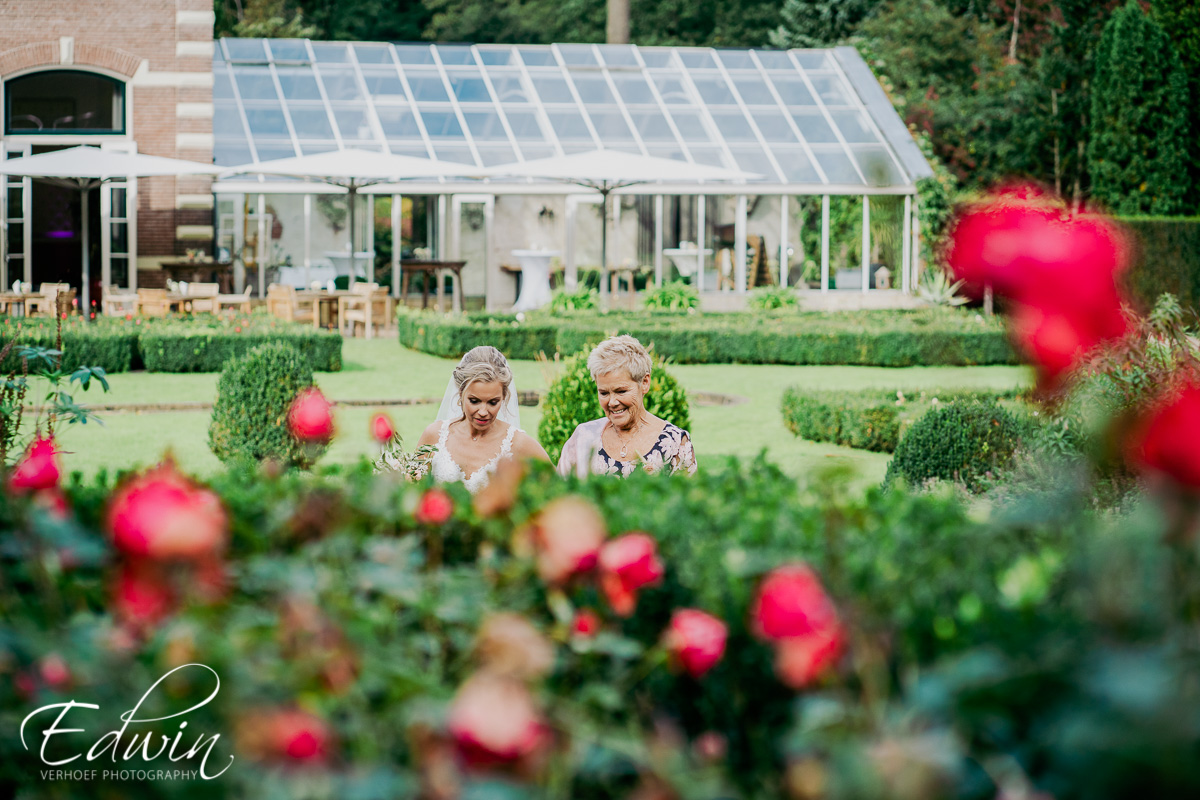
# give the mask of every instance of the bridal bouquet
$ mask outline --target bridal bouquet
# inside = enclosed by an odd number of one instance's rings
[[[402,440],[397,434],[385,445],[380,456],[374,463],[374,472],[379,473],[389,471],[402,473],[408,480],[415,482],[425,476],[429,471],[433,454],[438,450],[435,445],[421,445],[415,451],[410,453],[405,450]]]

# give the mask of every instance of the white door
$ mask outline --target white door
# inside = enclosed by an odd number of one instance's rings
[[[136,252],[136,234],[137,178],[130,180],[115,180],[104,183],[100,190],[101,236],[101,286],[115,285],[124,288],[137,289]],[[136,143],[129,142],[102,143],[102,149],[131,153],[136,152]]]
[[[0,179],[0,289],[7,290],[17,280],[31,282],[30,243],[31,211],[31,179],[12,176],[5,176]],[[5,143],[2,155],[5,160],[28,156],[32,145]]]

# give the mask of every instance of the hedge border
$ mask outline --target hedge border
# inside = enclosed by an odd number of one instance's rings
[[[751,315],[627,314],[555,316],[537,315],[526,321],[506,315],[478,315],[458,317],[401,309],[397,316],[399,342],[407,348],[454,359],[476,346],[489,343],[514,359],[535,359],[540,354],[569,356],[614,333],[629,333],[676,364],[732,363],[888,366],[1015,364],[1020,363],[1004,332],[996,328],[974,330],[935,325],[924,331],[901,323],[872,330],[823,330],[820,323],[833,318],[827,315]]]
[[[906,393],[902,390],[813,391],[794,386],[785,389],[781,403],[781,412],[785,426],[798,438],[876,452],[893,453],[907,428],[936,405],[965,400],[1007,400],[1016,399],[1026,394],[1025,390],[972,390],[966,389],[922,390]]]
[[[85,332],[76,328],[64,330],[62,336],[63,368],[70,371],[80,366],[98,366],[111,374],[140,369],[163,373],[218,372],[229,358],[246,353],[261,344],[278,341],[292,342],[308,359],[314,371],[340,371],[342,367],[342,336],[335,331],[319,331],[303,325],[271,331],[234,333],[206,326],[187,328],[187,323],[177,323],[181,327],[148,326],[131,329],[98,328]],[[41,325],[26,325],[21,328],[17,344],[23,346],[55,348],[57,335],[51,324]],[[0,363],[0,375],[21,370],[20,360],[14,351]]]

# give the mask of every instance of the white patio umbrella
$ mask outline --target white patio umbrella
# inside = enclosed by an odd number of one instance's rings
[[[355,255],[356,199],[359,189],[367,186],[410,179],[426,179],[448,177],[480,177],[486,170],[468,165],[350,148],[238,166],[224,171],[222,177],[240,174],[258,174],[310,179],[345,188],[348,194],[351,255],[351,275],[356,274]]]
[[[221,169],[209,164],[137,153],[130,153],[89,146],[79,146],[0,162],[0,175],[25,177],[81,191],[82,243],[82,307],[85,321],[90,319],[90,266],[88,232],[88,194],[90,190],[110,181],[144,177],[217,174]]]
[[[603,219],[601,243],[601,295],[606,294],[608,209],[609,196],[613,191],[629,186],[648,183],[742,182],[762,177],[757,174],[614,150],[600,149],[498,166],[488,172],[491,177],[524,177],[546,179],[575,184],[593,189],[602,195]]]

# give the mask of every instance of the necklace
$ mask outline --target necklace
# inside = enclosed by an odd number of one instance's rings
[[[628,447],[630,442],[640,429],[642,425],[641,421],[637,421],[632,428],[629,436],[629,440],[624,439],[615,425],[611,426],[621,447],[619,457],[622,461],[627,458]]]

